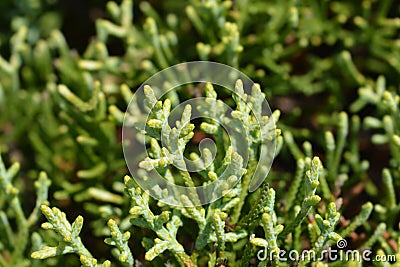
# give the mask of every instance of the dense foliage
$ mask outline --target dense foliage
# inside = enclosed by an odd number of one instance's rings
[[[365,266],[400,266],[400,195],[400,7],[396,1],[386,0],[335,1],[325,0],[251,1],[245,0],[137,1],[75,3],[76,10],[57,0],[0,1],[0,153],[0,266],[289,266]],[[240,81],[232,85],[233,94],[208,84],[199,92],[217,103],[219,98],[230,105],[246,129],[251,128],[251,116],[260,116],[249,112],[245,105],[257,106],[257,100],[266,97],[274,113],[264,120],[273,119],[278,127],[270,137],[276,139],[276,153],[274,163],[263,185],[253,193],[248,192],[248,176],[253,173],[262,134],[252,130],[253,157],[247,164],[211,121],[190,121],[190,109],[182,113],[179,141],[180,149],[195,160],[200,152],[207,156],[210,152],[195,150],[200,138],[212,137],[220,149],[215,161],[199,174],[180,173],[186,186],[217,179],[223,167],[232,166],[232,180],[240,182],[225,197],[207,205],[192,207],[173,207],[156,201],[140,188],[130,176],[122,151],[121,130],[126,109],[136,89],[153,74],[174,64],[195,60],[215,61],[237,68],[259,84],[249,96],[243,92]],[[155,107],[146,129],[151,158],[143,157],[142,169],[156,169],[173,182],[174,174],[165,155],[172,153],[169,147],[163,147],[158,134],[162,120],[168,121],[169,109],[196,94],[195,85],[187,85],[163,100],[155,99],[151,88],[147,88],[146,101]],[[280,250],[310,250],[318,254],[328,247],[336,248],[346,241],[343,250],[372,251],[372,257],[394,255],[388,262],[370,262],[315,260],[282,261],[276,256]],[[260,259],[259,252],[264,249],[275,254],[273,258]],[[181,200],[187,203],[191,199],[184,196]]]

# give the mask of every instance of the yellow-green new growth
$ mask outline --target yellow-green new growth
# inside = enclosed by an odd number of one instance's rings
[[[44,246],[39,250],[32,253],[31,257],[35,259],[44,259],[68,253],[74,253],[78,255],[83,266],[88,267],[104,267],[112,265],[109,261],[106,261],[102,264],[98,264],[97,261],[86,248],[83,244],[79,235],[83,225],[83,216],[78,216],[72,224],[68,221],[64,212],[55,207],[51,208],[43,204],[40,209],[47,219],[49,221],[42,224],[42,228],[46,230],[53,230],[62,237],[62,241],[57,247],[50,247]]]
[[[338,222],[340,217],[340,213],[336,211],[336,206],[333,202],[328,205],[327,209],[328,209],[325,219],[320,215],[318,214],[315,215],[315,220],[319,229],[320,233],[320,234],[315,244],[315,249],[316,247],[317,251],[321,250],[325,244],[328,240],[332,240],[335,242],[339,241],[342,237],[338,234],[335,232],[335,228]]]
[[[11,252],[10,259],[6,259],[4,254],[0,254],[0,265],[22,265],[27,264],[26,260],[22,256],[29,242],[29,228],[38,222],[39,208],[42,204],[47,204],[48,194],[48,190],[51,183],[47,176],[44,172],[40,172],[38,180],[34,184],[37,196],[35,206],[29,216],[25,216],[21,202],[19,199],[19,190],[13,184],[13,180],[18,174],[20,167],[20,163],[15,163],[7,169],[6,168],[0,154],[0,190],[1,194],[0,215],[0,232],[4,233],[4,238],[1,239],[0,246],[5,249]],[[12,226],[10,219],[15,220],[16,224],[16,227]],[[4,207],[4,205],[8,205],[9,209]]]
[[[155,245],[146,252],[145,259],[150,261],[167,250],[171,251],[179,263],[183,266],[194,266],[194,264],[189,256],[185,252],[183,247],[176,239],[176,235],[179,228],[182,224],[182,222],[178,215],[174,213],[170,219],[170,212],[164,212],[159,215],[154,215],[152,211],[150,210],[148,201],[149,197],[146,193],[142,193],[140,188],[135,188],[133,181],[130,177],[126,176],[125,181],[126,190],[132,201],[132,208],[130,212],[134,217],[130,220],[133,225],[146,228],[153,230],[158,237],[154,240]]]
[[[268,191],[267,195],[265,211],[262,216],[260,223],[264,230],[265,235],[265,239],[259,238],[250,238],[250,242],[254,245],[263,247],[266,251],[264,252],[268,255],[273,255],[273,261],[277,263],[278,255],[280,249],[278,245],[278,235],[283,231],[284,227],[283,225],[278,223],[276,215],[274,210],[275,204],[275,192],[271,187]]]
[[[128,245],[128,241],[130,237],[130,232],[128,231],[122,234],[116,222],[112,219],[110,219],[107,224],[111,232],[111,237],[105,239],[104,242],[109,245],[115,246],[116,248],[115,250],[119,261],[129,266],[133,266],[134,264],[134,260],[130,249]]]
[[[319,183],[319,178],[323,171],[323,167],[321,162],[318,157],[314,157],[311,163],[310,169],[306,173],[306,179],[304,185],[304,197],[300,210],[296,215],[295,219],[288,225],[286,227],[282,233],[284,236],[288,234],[304,220],[314,206],[320,202],[321,197],[315,194]]]

